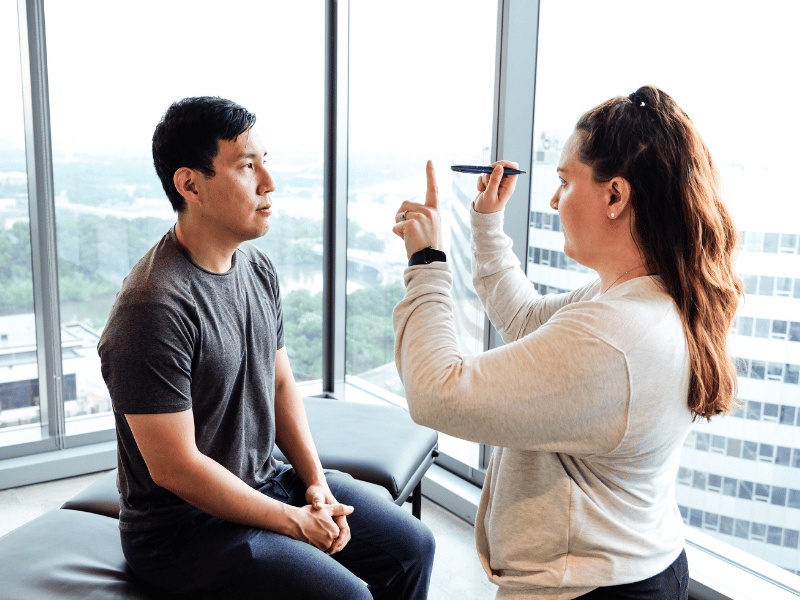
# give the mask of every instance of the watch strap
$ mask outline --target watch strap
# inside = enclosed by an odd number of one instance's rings
[[[432,262],[446,262],[446,255],[443,251],[435,249],[432,247],[427,247],[412,254],[408,261],[408,267],[425,264],[429,264]]]

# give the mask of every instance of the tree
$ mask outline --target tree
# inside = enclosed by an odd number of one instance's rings
[[[404,296],[404,286],[395,284],[387,286],[375,286],[355,291],[347,296],[346,347],[346,370],[348,374],[362,373],[394,361],[394,338],[392,316],[394,307]],[[315,379],[321,377],[322,361],[321,335],[322,331],[322,293],[312,294],[306,290],[295,290],[286,295],[283,302],[285,342],[292,366],[299,379]]]

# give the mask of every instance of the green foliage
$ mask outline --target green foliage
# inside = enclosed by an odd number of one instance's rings
[[[394,335],[392,317],[394,307],[404,296],[404,289],[402,285],[393,285],[369,287],[349,293],[347,300],[347,324],[346,371],[350,374],[360,374],[394,361]]]
[[[33,312],[33,297],[30,236],[27,222],[15,222],[10,228],[6,228],[4,222],[0,219],[0,314],[14,314],[20,312]]]
[[[169,228],[170,222],[155,218],[122,219],[81,214],[75,215],[65,214],[58,217],[59,259],[59,293],[61,301],[81,301],[116,292],[132,267]],[[29,223],[18,221],[8,228],[0,220],[0,316],[33,311],[33,298],[30,233]]]
[[[322,243],[322,222],[321,218],[296,217],[287,215],[278,217],[270,222],[270,229],[266,236],[252,241],[254,245],[263,250],[276,265],[308,265],[317,264],[321,258],[314,251],[314,246]]]
[[[317,379],[321,377],[322,363],[321,351],[322,315],[322,293],[312,295],[309,291],[300,289],[291,292],[283,298],[284,328],[285,342],[293,370],[301,380]]]
[[[346,371],[350,374],[362,373],[394,361],[394,339],[392,317],[394,307],[404,296],[404,286],[396,285],[378,286],[358,290],[347,296],[347,330]],[[315,379],[321,377],[322,353],[322,293],[312,294],[305,290],[295,290],[286,295],[283,302],[285,340],[292,367],[300,379]]]

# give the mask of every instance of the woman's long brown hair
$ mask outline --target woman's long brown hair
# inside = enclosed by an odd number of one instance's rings
[[[581,161],[592,167],[596,182],[606,182],[617,176],[625,178],[632,188],[633,234],[651,272],[658,274],[676,304],[682,319],[690,356],[690,374],[688,404],[694,416],[706,418],[731,411],[737,392],[737,373],[727,346],[727,339],[745,286],[733,267],[739,234],[721,197],[719,174],[708,150],[691,120],[669,95],[653,86],[644,86],[629,96],[613,98],[584,114],[575,127],[582,135],[579,155]]]

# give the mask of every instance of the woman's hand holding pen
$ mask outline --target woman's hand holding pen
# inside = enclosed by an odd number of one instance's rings
[[[477,184],[479,194],[474,202],[475,212],[484,213],[492,213],[502,211],[516,188],[517,175],[503,175],[503,167],[518,169],[518,163],[507,161],[499,161],[493,164],[494,170],[491,174],[484,174],[479,176]]]
[[[394,233],[404,240],[408,257],[418,251],[428,247],[442,250],[442,242],[440,218],[438,208],[438,190],[433,163],[429,160],[426,165],[427,189],[425,203],[421,204],[408,201],[402,203],[396,214],[396,223],[393,229]]]

